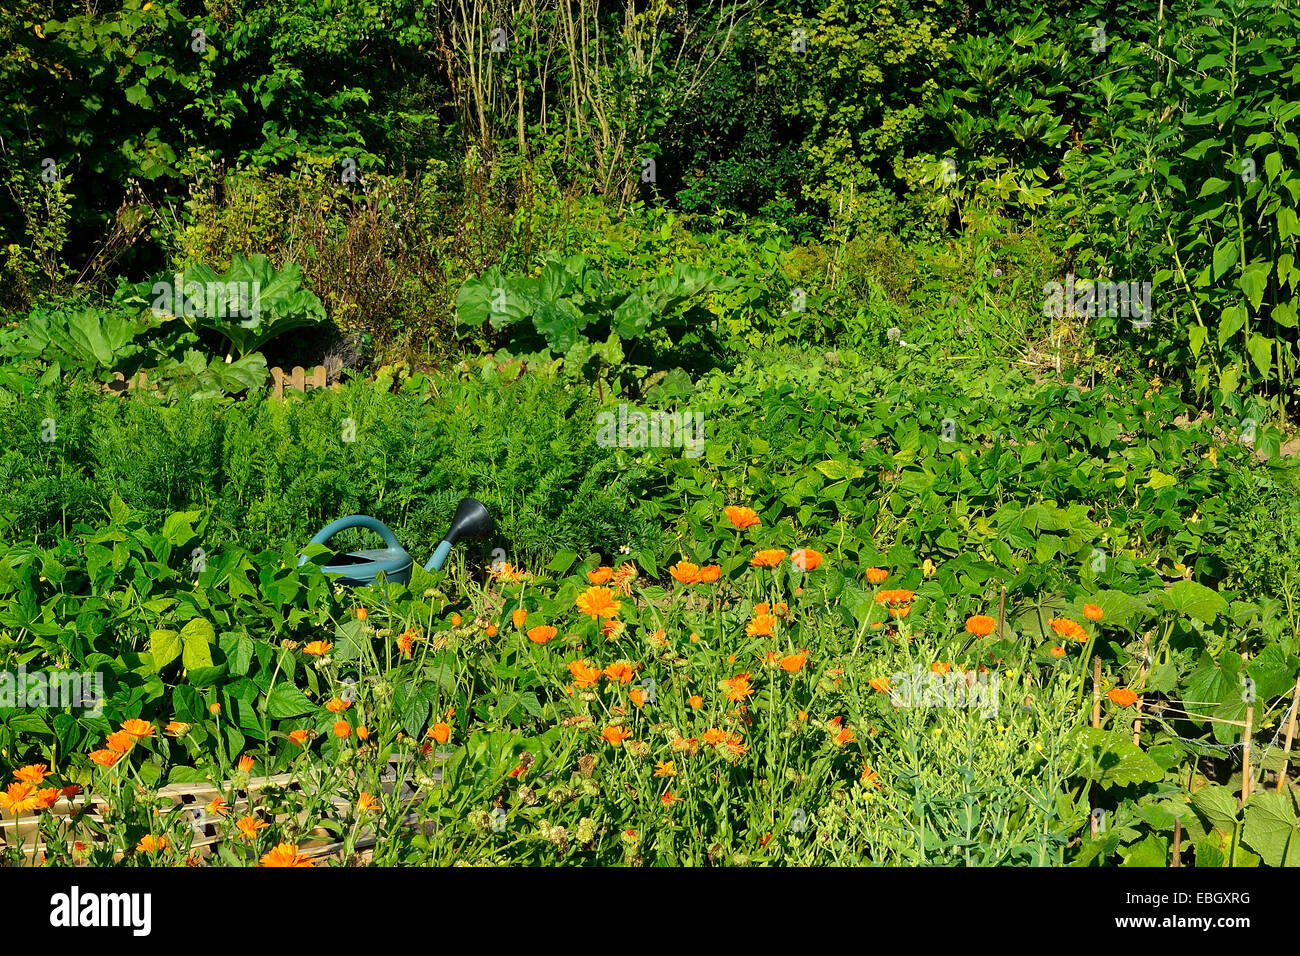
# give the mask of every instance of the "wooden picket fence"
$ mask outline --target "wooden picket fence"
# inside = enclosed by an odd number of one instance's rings
[[[220,788],[208,783],[170,784],[157,791],[160,817],[177,811],[191,816],[194,836],[189,853],[201,863],[214,854],[222,840],[215,818],[201,811],[217,796],[235,795],[224,815],[226,831],[231,829],[230,822],[249,814],[256,804],[255,795],[267,789],[278,788],[301,794],[304,786],[292,773],[250,778],[240,789],[227,780]],[[96,795],[79,795],[70,799],[62,797],[49,811],[63,822],[82,812],[81,821],[91,826],[79,826],[71,837],[95,848],[104,841],[95,831],[102,827],[106,798]],[[0,810],[0,853],[16,846],[29,861],[45,852],[35,815],[28,813],[15,817]],[[315,861],[340,855],[345,843],[329,830],[320,825],[298,839],[299,852]],[[390,770],[380,778],[385,795],[397,790],[401,802],[408,806],[419,796],[410,769],[402,766],[410,759],[395,755],[390,761]],[[380,836],[363,826],[353,844],[356,862],[367,863]],[[330,797],[333,813],[326,812],[332,819],[341,820],[351,808],[349,802],[339,797]],[[419,825],[418,814],[408,812],[400,823],[407,828]],[[441,779],[441,767],[433,767],[429,776],[436,781]],[[247,847],[235,843],[236,852],[248,852]],[[281,823],[288,819],[288,814],[278,814],[276,820]],[[113,859],[120,860],[124,854],[119,849]],[[431,835],[429,824],[425,824],[425,835]],[[434,760],[445,758],[445,754],[437,753]],[[88,851],[79,862],[85,865]]]
[[[328,373],[325,366],[319,365],[308,370],[298,365],[288,372],[279,367],[272,367],[270,371],[272,379],[270,395],[274,398],[282,400],[285,396],[286,391],[304,393],[311,389],[319,389],[328,387]],[[107,390],[120,394],[129,390],[135,390],[149,387],[148,373],[141,371],[128,380],[120,373],[114,373],[113,381],[106,385]]]

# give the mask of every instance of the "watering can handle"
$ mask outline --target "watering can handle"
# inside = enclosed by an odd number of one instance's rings
[[[364,515],[351,515],[333,521],[318,532],[311,540],[311,544],[324,544],[341,531],[357,527],[361,527],[374,531],[379,534],[390,549],[403,550],[396,536],[387,526],[377,519]],[[300,566],[308,561],[305,555],[300,558]]]

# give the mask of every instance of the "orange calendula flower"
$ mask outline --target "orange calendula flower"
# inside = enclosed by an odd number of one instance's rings
[[[92,761],[106,767],[113,767],[122,756],[122,754],[109,749],[100,749],[90,752],[89,756]]]
[[[362,792],[359,796],[356,805],[356,809],[357,813],[365,813],[380,808],[380,803],[367,792]]]
[[[1114,688],[1108,692],[1107,697],[1118,706],[1127,708],[1134,705],[1138,699],[1138,695],[1130,689],[1124,688]]]
[[[126,753],[134,745],[135,739],[125,730],[120,730],[106,737],[106,744],[110,750],[120,753]]]
[[[580,689],[587,689],[595,685],[602,675],[601,669],[589,665],[586,660],[575,660],[568,663],[568,668],[574,679],[574,686]]]
[[[356,728],[357,738],[363,741],[368,739],[370,735],[369,729],[365,725],[361,725]]]
[[[704,734],[702,738],[705,745],[716,746],[725,743],[728,738],[728,734],[724,731],[718,728],[710,728]]]
[[[750,684],[750,673],[742,673],[730,679],[719,682],[719,686],[723,691],[728,700],[735,702],[743,702],[746,698],[754,693],[754,689]]]
[[[449,724],[445,722],[439,722],[434,725],[428,733],[438,744],[445,744],[449,741],[451,734],[451,729]]]
[[[34,810],[41,811],[51,808],[58,800],[60,796],[59,788],[54,787],[47,787],[39,790],[32,796],[32,807]]]
[[[746,630],[749,636],[769,636],[773,635],[777,618],[773,615],[765,613],[759,613],[755,617],[747,626]]]
[[[155,728],[150,722],[136,718],[125,720],[121,729],[136,739],[145,739],[154,737]]]
[[[876,585],[884,582],[888,578],[890,571],[875,567],[868,567],[865,573],[867,579],[871,584]]]
[[[218,702],[213,702],[209,707],[209,711],[211,715],[216,716],[220,715],[221,709],[221,704]]]
[[[883,693],[888,692],[891,688],[891,679],[887,677],[879,677],[870,679],[869,684],[875,691]]]
[[[846,728],[840,728],[835,731],[834,742],[838,745],[842,746],[856,740],[856,734],[852,729]]]
[[[160,852],[168,847],[168,840],[164,837],[159,837],[152,834],[146,834],[139,842],[136,847],[137,851],[142,852],[153,853]]]
[[[295,744],[301,747],[305,745],[309,736],[309,732],[303,728],[299,728],[289,733],[288,738]]]
[[[238,770],[244,773],[249,773],[253,770],[255,763],[254,758],[250,755],[245,754],[238,759],[237,766]]]
[[[304,646],[303,651],[307,654],[314,656],[322,656],[328,653],[332,648],[332,643],[318,640],[310,642]]]
[[[76,784],[72,784],[62,787],[59,794],[63,797],[70,799],[81,793],[82,787]]]
[[[587,572],[586,577],[591,585],[602,585],[607,583],[614,577],[614,569],[607,566],[599,566]]]
[[[189,724],[173,720],[168,722],[164,730],[166,736],[177,738],[183,736],[190,728]]]
[[[523,628],[526,622],[528,611],[523,608],[516,608],[512,613],[512,622],[516,628]]]
[[[1087,639],[1087,633],[1080,624],[1067,618],[1054,618],[1049,624],[1060,637],[1082,641]]]
[[[1097,605],[1089,603],[1084,605],[1082,610],[1085,617],[1091,621],[1098,621],[1102,619],[1103,615],[1103,611],[1101,607]]]
[[[899,618],[906,618],[909,614],[911,609],[910,606],[903,606],[899,607],[893,607],[889,608],[889,613],[892,617]]]
[[[260,863],[261,867],[309,867],[313,865],[310,859],[299,853],[298,846],[290,843],[282,843],[269,851],[261,858]]]
[[[683,799],[674,795],[671,790],[665,792],[661,798],[661,802],[666,806],[671,806],[674,802],[679,802]]]
[[[669,572],[674,579],[684,584],[691,584],[699,582],[700,578],[700,566],[687,561],[682,560],[669,568]]]
[[[787,655],[780,659],[780,665],[782,669],[789,673],[796,673],[804,667],[807,661],[807,657],[804,653]]]
[[[636,579],[638,571],[631,561],[620,564],[615,570],[613,581],[617,593],[624,596],[629,596],[631,592],[632,582]]]
[[[363,621],[367,620],[368,614],[366,608],[360,607],[355,610],[355,615],[358,620]]]
[[[749,507],[729,506],[724,509],[727,519],[738,529],[743,530],[760,524],[760,520],[755,510]]]
[[[809,548],[798,548],[791,555],[791,561],[799,570],[807,572],[817,569],[822,563],[824,556],[816,550]]]
[[[34,808],[35,802],[36,787],[30,783],[20,782],[15,782],[8,787],[6,791],[0,792],[0,807],[13,814],[17,814]]]
[[[403,657],[408,659],[412,657],[412,652],[414,640],[409,630],[399,636],[396,643]]]
[[[947,674],[951,669],[951,664],[946,662],[936,662],[931,665],[931,672],[939,674]]]
[[[876,603],[883,604],[888,604],[896,606],[910,603],[915,596],[913,591],[906,589],[888,589],[877,592],[875,599]]]
[[[537,644],[543,645],[554,638],[558,632],[554,626],[544,625],[540,625],[532,628],[527,631],[527,636],[530,641]]]
[[[698,579],[699,583],[712,583],[718,581],[721,575],[721,566],[716,564],[701,567]]]
[[[632,736],[631,732],[621,725],[608,725],[602,732],[602,736],[612,747],[618,747],[625,741]]]
[[[629,698],[636,708],[642,708],[645,703],[645,693],[643,688],[634,688],[629,691]]]
[[[326,709],[334,713],[340,713],[346,711],[351,706],[351,702],[342,700],[341,698],[335,697],[330,700],[326,705]]]
[[[676,776],[678,772],[675,767],[675,762],[671,760],[667,761],[657,761],[654,774],[656,776]]]
[[[698,695],[692,695],[688,698],[688,702],[692,709],[700,709],[703,705],[704,701],[702,696]]]
[[[245,838],[251,841],[256,839],[257,834],[260,829],[268,828],[270,824],[258,819],[251,814],[240,819],[236,823],[236,827]]]
[[[1057,645],[1051,648],[1049,652],[1052,657],[1059,658],[1066,656],[1066,649],[1062,646]]]
[[[583,613],[593,618],[612,618],[618,615],[621,608],[621,602],[614,599],[613,593],[610,589],[602,587],[591,587],[577,597],[575,601],[576,607]]]
[[[859,781],[864,785],[872,789],[879,789],[881,785],[879,781],[878,774],[868,765],[865,764]]]
[[[461,615],[455,613],[450,617],[450,622],[453,627],[457,627],[461,626],[462,620]]]
[[[485,629],[485,633],[487,637],[491,638],[496,636],[498,632],[498,628],[493,624],[489,624]]]
[[[222,796],[218,795],[205,807],[206,812],[210,813],[215,816],[222,817],[228,812],[228,805]]]
[[[622,685],[629,683],[633,678],[636,669],[627,661],[617,661],[607,666],[604,672],[604,676],[608,679]]]
[[[48,769],[47,765],[43,763],[26,765],[14,771],[14,778],[18,781],[35,785],[40,784],[48,774]]]
[[[967,619],[964,629],[969,633],[978,637],[985,637],[992,633],[996,625],[995,619],[986,615],[973,615]]]
[[[338,738],[345,739],[351,736],[352,729],[349,723],[345,720],[338,720],[333,726],[333,733]]]
[[[751,560],[751,566],[756,567],[776,567],[786,558],[786,551],[779,549],[765,549],[757,552]]]

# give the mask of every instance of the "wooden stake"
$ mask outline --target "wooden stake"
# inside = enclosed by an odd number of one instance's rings
[[[1006,595],[1005,586],[1001,586],[998,621],[998,638],[1000,642],[1003,638],[1003,629],[1005,606],[1005,597]]]
[[[1172,854],[1172,867],[1181,867],[1181,820],[1176,817]]]
[[[1295,687],[1286,732],[1283,763],[1279,775],[1276,787],[1276,792],[1281,793],[1286,782],[1289,760],[1289,753],[1292,747],[1296,729],[1297,708],[1300,703],[1300,677],[1298,677]]]
[[[1137,684],[1139,688],[1144,687],[1145,678],[1147,674],[1147,668],[1150,658],[1149,654],[1150,632],[1144,637],[1143,646],[1143,661],[1140,668]],[[1139,694],[1135,706],[1136,716],[1134,722],[1133,744],[1139,745],[1140,739],[1141,717],[1144,700],[1144,695]]]

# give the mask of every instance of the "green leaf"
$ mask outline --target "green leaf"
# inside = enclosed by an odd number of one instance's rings
[[[819,463],[813,466],[830,480],[855,479],[862,477],[865,473],[864,468],[840,459],[830,459]]]
[[[1163,598],[1167,607],[1177,613],[1182,614],[1204,623],[1213,623],[1218,614],[1226,608],[1227,603],[1221,595],[1205,586],[1193,581],[1179,581],[1170,585],[1164,593]]]
[[[1283,793],[1267,792],[1255,793],[1247,800],[1244,809],[1244,823],[1242,842],[1259,855],[1266,865],[1275,867],[1300,865],[1300,819],[1297,815],[1292,793],[1288,791]]]
[[[296,686],[281,683],[275,686],[267,698],[267,712],[271,718],[279,720],[296,717],[309,713],[315,708],[313,704]]]
[[[1272,352],[1274,340],[1256,332],[1251,334],[1247,344],[1247,349],[1252,361],[1261,374],[1267,378],[1272,365]]]
[[[153,632],[150,637],[150,653],[156,668],[160,670],[181,655],[182,649],[182,642],[179,632],[159,629]]]
[[[1224,238],[1215,249],[1213,256],[1213,274],[1215,281],[1231,268],[1238,263],[1238,248],[1235,241],[1231,238]]]
[[[1115,785],[1122,786],[1159,781],[1164,775],[1162,769],[1124,733],[1088,727],[1080,729],[1077,739],[1077,751],[1081,758],[1083,773],[1105,788]]]

